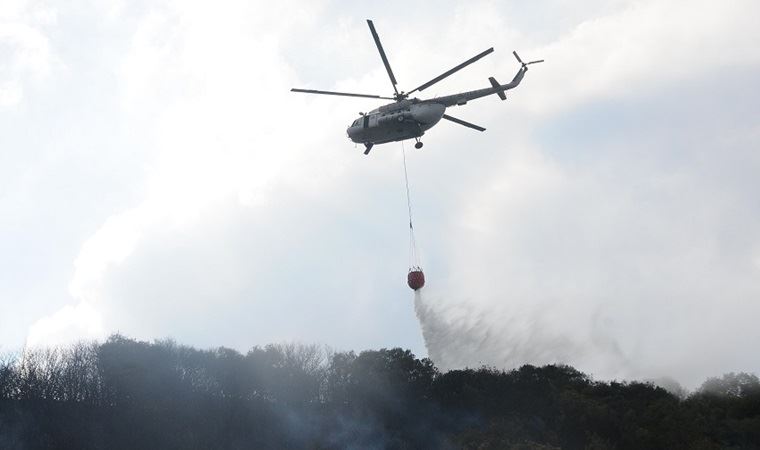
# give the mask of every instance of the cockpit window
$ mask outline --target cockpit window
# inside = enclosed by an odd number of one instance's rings
[[[360,122],[360,119],[356,119],[352,124],[351,126],[358,126]]]

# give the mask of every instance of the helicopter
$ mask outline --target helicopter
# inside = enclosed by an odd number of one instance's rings
[[[347,128],[347,135],[353,142],[363,144],[365,148],[364,154],[368,155],[374,145],[411,139],[416,139],[415,148],[420,149],[423,145],[420,139],[425,133],[442,119],[482,132],[485,128],[445,114],[446,108],[464,105],[472,100],[495,94],[502,100],[506,100],[506,91],[519,85],[528,69],[529,65],[544,62],[543,60],[524,62],[514,50],[513,54],[521,66],[512,81],[502,85],[493,77],[489,77],[490,87],[424,100],[409,97],[412,93],[424,90],[493,52],[493,47],[488,49],[408,92],[398,91],[397,82],[372,20],[366,20],[394,90],[393,97],[375,95],[292,88],[291,92],[391,100],[395,102],[381,106],[367,113],[363,113]]]

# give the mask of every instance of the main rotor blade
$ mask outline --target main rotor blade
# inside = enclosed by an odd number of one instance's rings
[[[291,91],[296,92],[314,94],[332,95],[339,96],[357,97],[368,98],[384,99],[389,100],[395,100],[391,97],[385,97],[377,95],[361,94],[352,93],[348,93],[329,91],[313,90],[292,88]]]
[[[410,94],[416,91],[421,91],[427,88],[451,75],[469,65],[475,62],[494,51],[494,48],[489,48],[474,57],[455,67],[447,71],[435,78],[408,92],[407,94]]]
[[[477,130],[482,132],[486,130],[485,128],[479,126],[465,121],[445,114],[442,117],[442,118],[450,121],[464,126],[470,128]]]
[[[398,91],[396,87],[397,82],[391,68],[373,23],[372,20],[367,20],[371,33],[378,49],[382,60],[386,69],[393,86],[394,91],[398,95]]]

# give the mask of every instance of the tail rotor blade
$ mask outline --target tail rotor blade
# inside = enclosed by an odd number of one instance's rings
[[[393,73],[382,45],[373,23],[372,20],[367,20],[368,25],[379,52],[384,65],[391,81],[395,92],[398,97],[399,93],[396,87],[397,82]]]
[[[445,114],[442,117],[442,118],[450,121],[464,126],[470,128],[477,130],[482,132],[486,130],[485,128],[479,126],[465,121]]]
[[[474,57],[455,67],[447,71],[435,78],[406,93],[410,94],[416,91],[422,91],[427,88],[451,75],[469,65],[475,62],[493,52],[494,50],[493,48],[489,48]]]
[[[524,64],[524,63],[519,56],[516,51],[514,51],[512,52],[515,57],[521,65]]]
[[[529,65],[533,64],[540,63],[544,62],[543,58],[542,60],[538,60],[529,62],[524,65]]]

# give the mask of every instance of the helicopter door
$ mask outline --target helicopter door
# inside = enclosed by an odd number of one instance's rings
[[[368,115],[364,115],[363,118],[363,128],[368,128],[369,126],[369,117]]]

